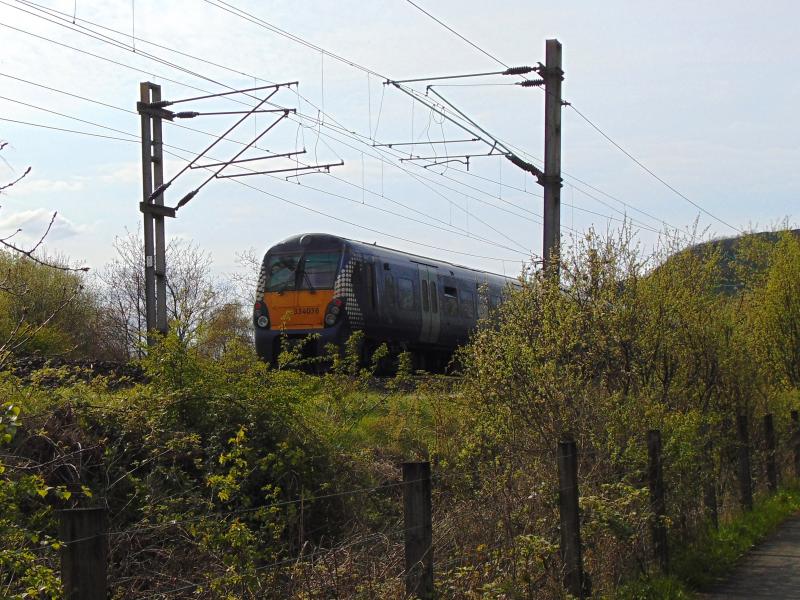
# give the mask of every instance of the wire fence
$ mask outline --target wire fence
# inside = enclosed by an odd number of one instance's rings
[[[669,571],[670,544],[691,542],[703,528],[752,506],[753,498],[776,492],[778,484],[800,476],[800,424],[796,410],[790,415],[766,415],[756,419],[741,414],[699,431],[692,460],[687,462],[671,439],[653,446],[657,430],[642,436],[642,463],[615,475],[595,449],[562,440],[559,458],[551,463],[552,478],[526,496],[519,494],[523,485],[511,478],[488,493],[479,487],[485,474],[439,469],[432,473],[430,463],[405,463],[425,475],[365,486],[301,495],[256,506],[227,510],[198,506],[198,513],[158,522],[147,516],[135,522],[100,509],[95,525],[86,522],[86,509],[61,510],[61,554],[86,554],[89,547],[100,544],[109,560],[104,568],[90,563],[90,572],[104,575],[103,587],[129,590],[127,598],[176,598],[196,596],[213,585],[232,585],[243,593],[275,585],[288,595],[335,588],[340,597],[350,596],[359,585],[382,597],[431,597],[435,593],[457,596],[473,586],[488,585],[496,572],[526,571],[513,575],[519,584],[542,590],[565,587],[576,597],[587,597],[593,585],[603,590],[603,554],[614,548],[629,562]],[[241,564],[237,585],[224,578],[233,565],[218,555],[215,569],[207,572],[208,562],[192,563],[193,547],[199,553],[203,535],[230,531],[245,516],[253,527],[268,522],[281,510],[301,508],[309,512],[343,498],[366,510],[377,498],[393,510],[393,518],[371,519],[337,523],[339,533],[332,535],[328,520],[304,530],[298,543]],[[617,486],[625,484],[641,492],[615,516],[604,513],[619,497]],[[633,530],[615,537],[609,534],[615,517],[632,524]],[[45,544],[35,549],[41,561],[54,547]],[[58,459],[74,459],[77,452],[66,452]],[[573,461],[572,473],[566,465],[565,457]],[[504,503],[511,507],[504,517]]]

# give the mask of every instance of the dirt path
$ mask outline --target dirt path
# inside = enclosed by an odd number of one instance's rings
[[[773,600],[800,600],[800,515],[796,515],[784,523],[774,534],[758,545],[745,556],[730,577],[716,586],[710,592],[699,596],[704,600],[745,599],[769,598]]]

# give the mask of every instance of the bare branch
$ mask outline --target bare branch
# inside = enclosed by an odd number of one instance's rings
[[[0,193],[16,184],[28,175],[31,171],[31,167],[29,166],[22,175],[21,175],[16,179],[9,183],[4,185],[0,185]]]
[[[11,237],[0,239],[0,244],[16,253],[26,257],[38,264],[44,266],[58,270],[69,272],[87,272],[91,269],[87,266],[79,267],[72,267],[42,260],[34,256],[33,253],[41,244],[52,226],[56,214],[55,212],[45,233],[36,245],[31,250],[26,250],[7,241]]]
[[[78,285],[67,298],[64,299],[59,306],[48,315],[46,319],[45,319],[34,327],[24,332],[22,336],[17,340],[13,340],[12,350],[20,348],[36,335],[40,331],[45,327],[65,308],[74,301],[83,288],[83,285]]]
[[[11,239],[21,232],[22,232],[22,228],[18,228],[15,232],[4,238],[0,238],[0,241],[6,241]]]
[[[48,225],[39,240],[28,252],[30,254],[34,253],[42,244],[52,228],[58,213],[55,211],[52,216]]]

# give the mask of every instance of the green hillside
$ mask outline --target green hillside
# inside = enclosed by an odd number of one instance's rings
[[[780,239],[782,232],[770,231],[751,233],[740,236],[714,240],[693,246],[690,251],[701,256],[708,256],[715,252],[719,253],[721,277],[718,284],[721,292],[732,294],[744,287],[746,282],[752,280],[753,276],[765,273],[769,267],[769,256],[771,251]],[[800,229],[790,230],[793,235],[800,237]]]

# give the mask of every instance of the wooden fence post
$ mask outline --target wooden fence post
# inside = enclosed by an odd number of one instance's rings
[[[776,492],[778,487],[778,471],[776,457],[776,442],[773,418],[773,414],[767,414],[763,416],[764,426],[764,434],[766,450],[766,471],[768,488],[770,492]]]
[[[747,414],[737,415],[738,462],[738,475],[740,486],[740,503],[745,510],[752,510],[753,506],[753,498],[751,474],[748,422]]]
[[[703,465],[705,472],[704,505],[712,524],[715,529],[718,528],[718,514],[717,485],[713,452],[714,448],[712,439],[708,425],[704,423],[701,427],[700,433],[703,440]]]
[[[108,525],[106,508],[78,508],[59,511],[59,538],[63,544],[61,556],[61,576],[66,600],[105,600],[107,596]]]
[[[648,476],[650,499],[650,506],[654,516],[652,530],[654,557],[662,572],[667,573],[669,566],[667,540],[667,531],[665,522],[666,516],[666,508],[663,478],[663,466],[661,432],[657,430],[649,430],[647,436],[647,440],[649,460]]]
[[[794,464],[794,471],[795,477],[800,478],[800,415],[797,410],[791,410],[791,417],[793,425],[793,429],[791,439],[792,440]]]
[[[412,597],[427,600],[434,598],[432,530],[432,512],[430,466],[430,462],[407,462],[402,464],[404,505],[405,579],[406,593]]]
[[[580,533],[577,448],[575,441],[568,440],[559,442],[557,459],[559,479],[559,499],[561,543],[560,547],[561,555],[565,568],[565,586],[569,594],[580,599],[584,598],[584,581]]]

